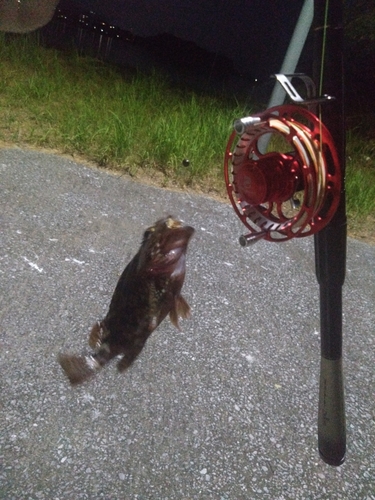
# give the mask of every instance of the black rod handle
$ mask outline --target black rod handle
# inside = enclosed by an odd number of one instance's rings
[[[344,198],[333,219],[331,224],[315,235],[316,274],[320,285],[321,357],[319,393],[318,424],[318,445],[320,457],[329,465],[338,466],[344,462],[346,451],[346,429],[344,389],[342,359],[342,346],[343,342],[342,327],[342,289],[345,277],[346,251],[346,232],[345,203]]]

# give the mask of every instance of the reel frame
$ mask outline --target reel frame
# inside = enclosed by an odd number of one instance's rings
[[[316,115],[299,105],[288,104],[271,108],[261,113],[236,121],[225,151],[224,174],[228,195],[235,211],[244,225],[250,230],[249,234],[240,237],[240,244],[246,246],[260,239],[278,242],[314,234],[327,225],[332,218],[339,204],[341,188],[341,171],[337,152],[331,134]],[[288,146],[289,151],[282,153],[277,151],[263,152],[265,142],[270,134],[281,136]],[[315,105],[330,97],[307,100],[303,103]],[[294,101],[301,103],[302,99],[298,96]],[[291,201],[288,209],[287,200]],[[293,88],[287,79],[289,87]]]

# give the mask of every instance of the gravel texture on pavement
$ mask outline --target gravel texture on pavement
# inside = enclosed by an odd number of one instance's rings
[[[375,331],[375,248],[349,238],[344,303],[344,359],[347,425],[347,459],[341,467],[330,467],[320,460],[317,449],[317,421],[320,350],[319,327],[319,291],[315,276],[313,238],[302,238],[279,244],[261,241],[249,248],[240,247],[237,240],[243,229],[230,205],[191,193],[155,188],[51,154],[12,148],[0,150],[1,227],[0,284],[0,498],[8,500],[42,500],[125,499],[129,500],[258,499],[287,500],[326,499],[375,500]],[[180,332],[166,319],[152,335],[131,369],[120,375],[113,362],[88,383],[72,389],[57,362],[58,352],[89,353],[87,342],[90,326],[105,315],[119,275],[138,249],[144,229],[169,212],[197,229],[187,254],[187,272],[183,294],[192,307],[192,318],[183,321]]]

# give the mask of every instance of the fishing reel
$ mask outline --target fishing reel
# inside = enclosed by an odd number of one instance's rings
[[[286,104],[268,109],[264,112],[235,121],[234,128],[226,147],[224,173],[228,195],[235,211],[250,233],[240,237],[240,244],[246,246],[261,239],[272,241],[285,241],[295,237],[302,237],[314,234],[326,226],[332,218],[339,204],[341,185],[341,171],[337,152],[330,133],[316,115],[303,106],[292,104]],[[288,85],[287,91],[296,102],[309,103],[301,99],[285,76],[283,84]],[[316,105],[320,99],[308,101]]]

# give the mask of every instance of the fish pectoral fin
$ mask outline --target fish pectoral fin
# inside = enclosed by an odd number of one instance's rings
[[[177,311],[179,316],[184,319],[188,318],[190,315],[190,307],[189,305],[183,297],[184,296],[179,295],[176,300],[177,306]]]
[[[98,322],[94,324],[92,328],[89,336],[89,340],[88,342],[90,347],[94,349],[98,349],[102,344],[105,339],[106,339],[108,335],[108,331],[104,328],[103,322],[98,321]]]
[[[184,319],[188,318],[190,315],[190,307],[184,298],[180,295],[175,298],[175,302],[173,307],[170,312],[169,316],[172,323],[176,328],[180,329],[179,323],[178,321],[178,317],[180,317]]]
[[[69,379],[70,383],[73,385],[79,384],[92,377],[102,366],[91,356],[78,356],[74,355],[60,354],[58,360],[62,368]]]

